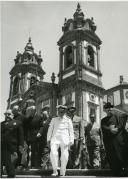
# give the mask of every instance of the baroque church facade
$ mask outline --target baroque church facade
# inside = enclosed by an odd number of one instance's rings
[[[31,95],[35,99],[37,112],[40,113],[42,107],[49,104],[50,106],[50,112],[52,116],[56,116],[56,105],[63,104],[68,106],[75,106],[77,110],[77,115],[81,116],[85,121],[89,121],[89,116],[91,113],[95,113],[97,121],[99,124],[102,117],[103,107],[103,99],[104,89],[102,83],[102,75],[100,67],[100,47],[102,42],[96,33],[96,26],[94,22],[93,18],[85,18],[84,14],[81,9],[79,2],[76,10],[72,19],[65,19],[62,29],[63,34],[60,38],[57,43],[59,47],[59,64],[58,83],[55,83],[55,75],[53,72],[51,78],[51,82],[44,82],[45,72],[42,67],[42,61],[41,52],[38,54],[34,52],[34,50],[30,37],[24,51],[22,54],[18,52],[16,58],[14,59],[15,63],[14,67],[10,70],[10,90],[8,102],[8,108],[12,108],[16,104],[20,105],[21,110],[22,109],[26,101]]]

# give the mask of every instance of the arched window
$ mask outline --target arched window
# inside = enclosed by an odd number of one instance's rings
[[[73,23],[71,22],[69,26],[69,29],[70,31],[73,30]]]
[[[89,66],[94,67],[95,66],[94,63],[94,51],[92,47],[90,46],[88,46],[87,49],[87,61]]]
[[[36,83],[36,77],[31,77],[30,82],[30,86],[31,86]]]
[[[84,26],[84,27],[86,30],[90,30],[89,23],[87,21]]]
[[[72,46],[68,46],[65,50],[65,68],[66,68],[70,67],[73,63],[73,53]]]
[[[19,78],[17,77],[16,76],[14,80],[13,91],[13,95],[16,95],[18,93],[19,87]]]

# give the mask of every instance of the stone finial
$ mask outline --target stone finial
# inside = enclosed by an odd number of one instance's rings
[[[92,16],[91,19],[92,23],[94,23],[94,18]]]
[[[79,2],[77,5],[77,11],[80,11],[81,9]]]
[[[31,43],[31,38],[30,36],[28,42]]]
[[[120,75],[120,84],[124,83],[123,82],[123,77],[124,76]]]
[[[39,57],[41,57],[41,49],[39,52]]]
[[[76,12],[75,12],[73,16],[74,16],[75,19],[84,19],[84,13],[82,12],[80,4],[78,2],[77,7]]]
[[[95,33],[96,29],[96,26],[94,22],[94,18],[92,16],[91,19],[92,25],[92,29]]]
[[[68,23],[67,22],[67,18],[64,19],[64,24]]]
[[[32,37],[29,37],[28,42],[25,48],[25,51],[29,51],[33,52],[34,49],[32,45],[31,38]]]
[[[19,51],[17,51],[17,53],[16,57],[20,56],[19,55]]]
[[[51,78],[52,83],[55,83],[55,77],[56,79],[55,74],[53,71]]]
[[[37,61],[37,62],[40,66],[43,60],[41,56],[41,51],[40,49]]]

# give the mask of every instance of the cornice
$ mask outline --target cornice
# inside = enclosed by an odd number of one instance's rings
[[[104,94],[108,94],[109,92],[113,92],[117,90],[126,89],[128,89],[128,83],[124,84],[120,84],[113,87],[105,90]]]
[[[94,74],[100,76],[98,77],[102,77],[102,73],[99,71],[98,71],[95,69],[83,64],[81,65],[77,65],[75,64],[73,65],[69,68],[65,69],[58,74],[59,77],[61,73],[61,75],[63,75],[67,74],[74,70],[76,70],[77,66],[80,70],[82,68],[89,71],[90,72]]]
[[[61,71],[58,75],[59,77],[60,74],[63,75],[67,74],[75,70],[76,66],[74,63],[73,65],[68,68],[65,69]]]
[[[82,79],[88,83],[89,83],[96,86],[100,88],[103,88],[102,83],[100,79],[97,79],[89,75],[85,74],[82,76]]]
[[[10,72],[10,75],[13,76],[17,75],[19,73],[25,74],[25,73],[29,72],[33,73],[37,75],[37,73],[40,77],[41,76],[45,74],[45,72],[41,67],[41,66],[34,64],[18,64],[14,66]]]
[[[100,77],[102,77],[102,73],[94,68],[92,67],[90,67],[86,65],[82,64],[83,65],[78,65],[79,70],[80,69],[82,68],[86,70],[87,70],[92,73],[99,76]]]
[[[69,31],[62,35],[62,36],[57,43],[59,47],[60,46],[64,46],[66,43],[76,40],[80,41],[85,40],[90,42],[91,40],[91,43],[95,45],[95,46],[100,45],[101,45],[102,41],[100,39],[95,33],[88,30],[78,29],[77,30]]]

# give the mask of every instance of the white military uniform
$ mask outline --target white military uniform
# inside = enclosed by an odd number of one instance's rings
[[[53,118],[50,124],[48,131],[47,137],[47,141],[50,141],[51,148],[50,157],[53,169],[53,171],[57,171],[58,165],[58,149],[60,146],[61,152],[61,162],[60,173],[61,175],[65,175],[66,168],[68,160],[69,154],[68,150],[70,145],[72,145],[74,142],[74,134],[73,125],[71,119],[65,115],[61,118],[62,117],[57,117]]]

